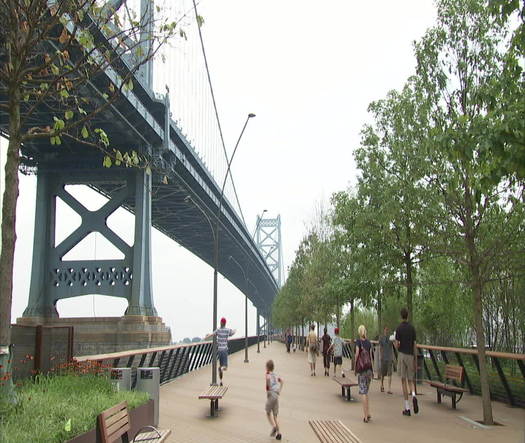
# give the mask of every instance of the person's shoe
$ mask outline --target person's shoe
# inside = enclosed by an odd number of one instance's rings
[[[383,392],[384,392],[384,388],[385,387],[381,386],[380,391]]]
[[[223,386],[222,380],[220,383],[220,386]]]
[[[413,409],[415,414],[418,414],[419,410],[418,403],[416,396],[414,396],[412,397],[413,405]]]
[[[407,410],[403,410],[402,414],[405,416],[411,416],[411,413],[409,409],[405,409]]]
[[[273,437],[275,436],[277,432],[277,428],[275,427],[273,427],[270,436]]]
[[[345,375],[343,371],[342,376],[342,378],[345,378]]]
[[[279,432],[276,436],[276,437],[277,440],[281,440],[282,438],[281,432],[280,434]]]

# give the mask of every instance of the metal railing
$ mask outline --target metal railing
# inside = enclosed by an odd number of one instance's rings
[[[443,378],[445,365],[449,364],[461,366],[464,370],[464,384],[471,394],[481,395],[481,391],[479,379],[479,359],[477,349],[459,348],[417,344],[419,355],[423,357],[418,359],[418,364],[423,364],[416,372],[423,375],[422,379],[426,376],[425,380],[438,380],[444,382]],[[525,354],[520,354],[486,351],[488,366],[489,382],[492,399],[505,402],[514,407],[525,407]],[[354,344],[354,339],[344,339],[343,356],[352,360],[353,368]],[[293,336],[293,344],[298,349],[303,349],[307,338],[303,336]],[[398,350],[393,345],[395,363],[397,360]],[[377,340],[371,340],[371,344],[378,345]]]
[[[107,354],[85,356],[74,358],[79,362],[97,362],[106,367],[116,368],[127,367],[134,369],[141,367],[160,367],[160,383],[163,384],[171,381],[181,376],[211,363],[212,359],[212,341],[194,343],[173,345],[162,347],[125,351]],[[229,355],[244,349],[245,337],[228,340]],[[250,336],[247,344],[251,346],[257,343],[257,336]],[[132,386],[135,386],[136,371],[132,371]],[[265,336],[261,335],[258,340],[264,340]]]

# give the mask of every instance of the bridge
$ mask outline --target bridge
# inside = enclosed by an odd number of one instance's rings
[[[261,234],[268,223],[258,223],[259,233],[257,243],[249,230],[238,202],[230,168],[232,156],[228,157],[225,146],[218,141],[217,122],[203,121],[202,125],[195,125],[201,114],[214,112],[204,106],[211,101],[207,95],[193,110],[194,117],[186,117],[178,107],[181,100],[173,91],[182,89],[175,74],[166,80],[166,72],[156,72],[151,59],[135,72],[132,59],[123,56],[98,75],[88,80],[81,94],[104,103],[106,85],[122,86],[123,78],[130,78],[134,88],[123,88],[121,99],[104,106],[92,123],[109,137],[112,148],[128,153],[131,146],[147,162],[147,166],[129,168],[122,166],[104,167],[104,153],[71,139],[64,139],[58,150],[47,137],[33,140],[22,145],[21,168],[23,172],[37,174],[37,190],[34,244],[29,301],[23,317],[40,319],[57,317],[56,306],[57,300],[89,294],[102,294],[125,298],[128,302],[127,315],[157,316],[151,289],[152,277],[150,256],[161,251],[151,251],[151,226],[157,229],[186,248],[218,271],[244,293],[262,316],[268,318],[271,304],[281,282],[280,237],[271,245],[258,243],[273,237]],[[63,258],[91,232],[98,232],[118,249],[122,258],[107,260],[68,260]],[[55,235],[57,196],[82,218],[81,225],[60,243],[56,244]],[[107,218],[120,206],[135,215],[134,241],[131,246],[107,226]],[[87,185],[108,198],[107,204],[96,211],[90,211],[68,191],[67,185]],[[42,104],[24,129],[47,126],[53,114]],[[153,3],[142,1],[140,13],[141,21],[153,18]],[[0,115],[0,134],[9,137],[7,112],[2,108]],[[198,44],[197,23],[193,20],[185,31],[192,36],[193,44]],[[114,14],[127,2],[110,0],[106,5]],[[93,33],[95,39],[108,47],[104,32],[100,30]],[[8,102],[7,88],[2,84],[0,102]],[[155,85],[155,77],[164,77],[167,84]],[[207,78],[201,60],[199,78]],[[153,90],[168,88],[172,89],[161,95]],[[280,217],[273,222],[280,235]],[[208,166],[205,159],[211,157],[216,160]],[[211,128],[211,134],[203,134],[206,127]],[[185,124],[194,131],[187,135]],[[72,22],[65,27],[73,33]],[[54,49],[57,43],[49,42],[50,48]]]

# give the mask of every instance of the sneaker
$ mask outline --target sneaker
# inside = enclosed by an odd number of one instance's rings
[[[402,414],[405,416],[411,416],[411,413],[409,409],[405,409],[407,410],[403,410]]]
[[[270,435],[272,437],[274,437],[275,436],[277,432],[277,428],[275,426],[273,429],[272,427],[272,431]]]
[[[279,432],[276,436],[276,440],[281,440],[282,438],[282,436]]]
[[[413,409],[415,414],[418,414],[419,410],[418,403],[416,396],[414,396],[412,397],[413,405]]]

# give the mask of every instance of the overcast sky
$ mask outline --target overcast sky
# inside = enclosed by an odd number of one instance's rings
[[[372,2],[349,0],[315,2],[307,0],[201,0],[198,12],[206,19],[202,29],[227,145],[233,146],[249,111],[258,115],[249,124],[232,167],[241,204],[250,230],[254,229],[256,215],[266,208],[270,217],[281,214],[285,267],[289,266],[317,203],[328,200],[332,193],[348,188],[357,178],[351,151],[359,144],[359,131],[368,118],[366,110],[370,102],[384,97],[389,89],[400,88],[415,68],[412,45],[435,21],[435,8],[431,0],[383,0]],[[212,329],[212,269],[164,235],[154,231],[152,237],[153,285],[155,305],[160,315],[171,328],[174,342],[186,337],[203,336]],[[17,240],[12,320],[16,320],[26,308],[30,281],[36,183],[35,177],[22,176],[17,218]],[[100,296],[87,296],[58,302],[60,316],[115,316],[124,314],[126,301]],[[227,316],[229,326],[238,329],[237,336],[244,335],[244,296],[224,279],[219,277],[219,317]],[[101,235],[94,235],[67,258],[111,258]],[[129,239],[132,231],[131,215],[120,209],[109,223],[124,239]],[[75,189],[75,193],[94,208],[105,200],[89,191]],[[75,227],[69,222],[75,218],[63,216],[57,230],[58,237],[63,238]],[[249,306],[249,335],[255,333],[255,314]],[[5,141],[2,145],[2,165],[5,161]],[[66,205],[59,205],[63,215],[68,212]]]

